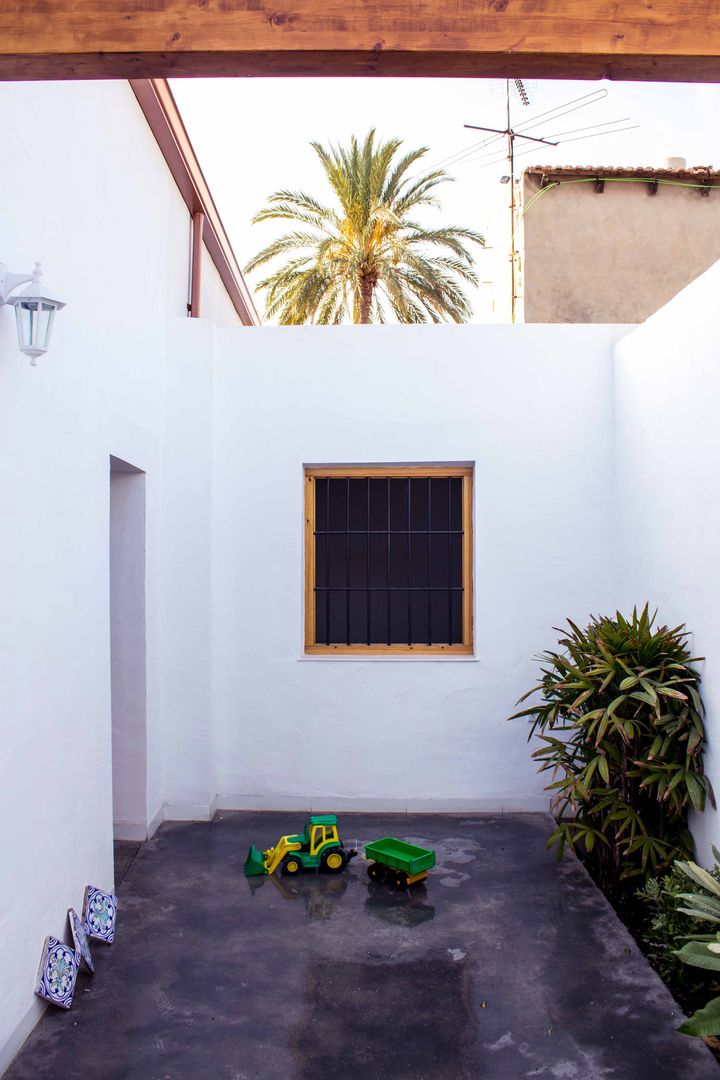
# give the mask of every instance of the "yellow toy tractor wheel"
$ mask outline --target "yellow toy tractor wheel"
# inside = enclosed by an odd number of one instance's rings
[[[323,870],[329,873],[339,873],[343,871],[347,863],[347,859],[344,852],[338,849],[334,849],[324,853],[321,862]]]
[[[302,862],[300,858],[293,854],[291,854],[286,856],[282,863],[281,870],[282,874],[286,876],[294,876],[298,874],[302,871]]]

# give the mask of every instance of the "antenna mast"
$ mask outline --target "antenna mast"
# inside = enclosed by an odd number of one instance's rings
[[[464,124],[465,128],[490,132],[505,136],[507,140],[507,157],[509,165],[509,176],[506,181],[510,184],[511,241],[510,246],[511,280],[511,323],[516,322],[517,281],[517,255],[516,251],[515,178],[514,164],[515,154],[515,139],[519,138],[556,147],[558,142],[527,135],[513,129],[511,122],[510,79],[506,79],[506,129],[499,129],[468,124]],[[530,105],[530,100],[522,80],[515,78],[514,83],[523,105]]]

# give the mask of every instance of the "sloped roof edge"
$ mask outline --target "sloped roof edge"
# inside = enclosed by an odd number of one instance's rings
[[[130,84],[174,179],[190,213],[202,212],[204,216],[203,241],[243,325],[248,326],[261,325],[259,316],[206,181],[167,80],[163,79],[131,79]]]
[[[596,165],[578,166],[534,165],[526,168],[523,174],[536,176],[589,177],[630,177],[654,179],[677,179],[683,177],[696,180],[715,179],[720,178],[720,170],[716,170],[711,166],[696,166],[679,169],[663,167],[641,166],[602,166]]]

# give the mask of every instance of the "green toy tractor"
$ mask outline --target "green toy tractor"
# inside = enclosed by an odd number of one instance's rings
[[[322,870],[331,873],[341,873],[357,853],[354,849],[345,849],[338,835],[336,815],[310,816],[302,834],[282,836],[275,846],[261,853],[254,845],[250,846],[244,869],[245,875],[249,877],[274,873],[279,867],[283,875],[295,875],[306,869]]]

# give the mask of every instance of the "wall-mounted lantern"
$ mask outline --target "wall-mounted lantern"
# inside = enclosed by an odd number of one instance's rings
[[[30,358],[32,366],[36,364],[38,358],[48,350],[55,312],[65,307],[65,303],[53,298],[42,282],[42,265],[38,261],[32,274],[12,274],[4,263],[0,263],[0,305],[9,304],[15,308],[19,349]],[[14,296],[9,295],[22,285],[29,282],[26,289]]]

